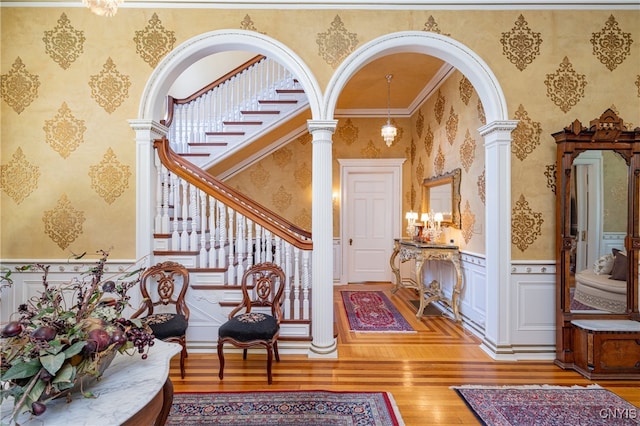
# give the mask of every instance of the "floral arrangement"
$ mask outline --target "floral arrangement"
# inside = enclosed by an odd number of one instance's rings
[[[43,272],[42,283],[44,288],[41,294],[20,305],[18,311],[0,330],[1,354],[0,375],[0,402],[9,397],[14,397],[14,408],[11,416],[12,420],[26,410],[37,416],[45,413],[48,400],[66,395],[69,401],[73,390],[79,388],[85,397],[93,397],[83,389],[83,379],[89,377],[98,379],[117,351],[134,355],[137,350],[143,359],[147,358],[148,348],[153,345],[154,336],[139,320],[122,318],[122,312],[129,304],[128,290],[139,283],[141,270],[103,280],[108,252],[98,251],[101,256],[97,264],[88,271],[60,286],[49,285],[48,278],[49,265],[37,264],[17,268],[18,271],[34,270]],[[6,286],[12,283],[10,272],[5,270],[0,278]],[[73,301],[70,307],[66,304],[70,297]]]

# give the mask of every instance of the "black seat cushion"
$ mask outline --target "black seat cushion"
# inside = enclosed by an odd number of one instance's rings
[[[255,313],[251,312],[238,315],[228,321],[219,328],[219,338],[223,338],[230,337],[238,341],[245,342],[256,340],[270,340],[277,332],[279,328],[278,322],[273,316],[261,313]]]
[[[153,314],[143,318],[143,322],[151,329],[155,337],[160,340],[164,340],[171,337],[181,336],[185,334],[188,326],[188,323],[184,316],[180,314],[166,313],[161,313],[157,314]]]

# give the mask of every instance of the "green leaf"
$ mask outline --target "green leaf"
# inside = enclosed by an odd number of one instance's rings
[[[86,345],[86,341],[78,341],[73,344],[69,347],[64,350],[64,353],[66,358],[70,358],[75,355],[81,352],[85,345]]]
[[[39,399],[46,387],[46,384],[41,380],[37,380],[37,381],[29,393],[28,397],[31,402],[34,402],[39,400]],[[29,406],[31,405],[30,403]]]
[[[75,377],[76,370],[75,367],[68,363],[67,363],[60,369],[52,380],[52,383],[61,384],[65,383],[69,383],[73,386],[73,380]],[[64,387],[60,386],[61,390]]]
[[[21,362],[13,365],[1,378],[2,381],[5,381],[30,377],[34,376],[38,372],[42,366],[39,359],[33,359],[26,362]]]
[[[41,360],[42,365],[47,371],[53,375],[55,375],[62,366],[66,358],[65,353],[59,353],[55,355],[45,355],[40,357],[40,362]]]

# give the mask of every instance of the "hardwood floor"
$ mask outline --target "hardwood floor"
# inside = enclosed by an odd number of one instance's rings
[[[172,360],[170,375],[175,392],[205,392],[251,390],[324,390],[347,391],[387,391],[392,393],[406,425],[479,425],[474,415],[450,387],[463,384],[503,385],[547,384],[564,386],[598,384],[612,391],[636,406],[640,407],[640,381],[590,381],[575,372],[562,370],[549,361],[496,362],[479,348],[480,340],[445,317],[428,317],[418,320],[408,299],[415,298],[411,290],[402,289],[395,295],[390,295],[391,284],[351,284],[334,288],[334,298],[339,360],[310,359],[305,355],[281,355],[281,361],[273,364],[273,385],[267,385],[265,354],[250,351],[247,360],[243,362],[241,354],[227,354],[224,381],[218,379],[218,362],[216,354],[190,354],[186,362],[186,378],[180,379],[179,356]],[[350,333],[339,291],[352,289],[383,290],[414,328],[417,333]]]

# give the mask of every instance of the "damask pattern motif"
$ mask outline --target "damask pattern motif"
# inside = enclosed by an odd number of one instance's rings
[[[485,202],[486,196],[486,180],[485,176],[486,174],[486,170],[482,170],[484,171],[478,176],[477,182],[478,194],[483,204],[486,204],[486,200]]]
[[[369,140],[368,144],[361,150],[361,154],[363,158],[381,158],[381,150],[378,148],[376,146],[372,140]]]
[[[552,190],[553,193],[556,194],[557,174],[557,166],[554,162],[553,164],[549,164],[545,166],[545,170],[544,175],[546,178],[546,187]]]
[[[431,128],[430,124],[428,124],[424,140],[424,145],[427,156],[430,157],[432,153],[433,149],[434,141],[434,135],[431,129]]]
[[[348,32],[339,16],[337,14],[326,33],[318,33],[316,41],[319,47],[319,56],[323,58],[327,63],[334,68],[347,56],[354,51],[358,43],[357,34]]]
[[[519,121],[512,133],[512,152],[519,160],[524,161],[528,155],[532,153],[541,143],[540,137],[542,133],[542,128],[540,122],[534,122],[528,115],[528,114],[521,103],[516,111],[514,119]]]
[[[175,32],[166,29],[162,24],[156,13],[153,13],[152,18],[148,21],[149,23],[143,30],[135,31],[135,36],[133,40],[136,45],[136,53],[147,63],[154,69],[161,59],[173,49],[176,41]]]
[[[290,206],[293,198],[291,193],[287,191],[283,185],[281,185],[276,192],[273,193],[272,197],[272,201],[278,212],[282,213],[287,210]]]
[[[343,125],[338,126],[337,130],[337,134],[346,145],[349,146],[353,144],[358,138],[359,130],[352,122],[351,118],[347,118]]]
[[[445,102],[445,98],[444,97],[439,89],[437,93],[436,101],[434,105],[434,112],[437,123],[440,124],[444,115]]]
[[[503,32],[500,41],[503,47],[503,53],[516,68],[522,71],[533,62],[536,56],[540,55],[540,46],[542,43],[540,33],[532,31],[528,26],[528,24],[523,15],[519,15],[514,27],[508,32]]]
[[[294,218],[294,223],[298,224],[299,227],[306,230],[311,230],[312,228],[312,220],[311,213],[308,209],[304,208],[303,208],[298,215]]]
[[[415,127],[418,138],[421,138],[424,128],[424,115],[422,114],[422,110],[418,110],[416,121],[416,127]]]
[[[309,188],[312,183],[312,173],[311,168],[305,161],[295,169],[294,173],[294,177],[296,182],[301,189]]]
[[[45,141],[63,158],[68,158],[70,154],[78,148],[83,141],[83,138],[86,128],[84,120],[77,119],[72,113],[66,102],[63,102],[56,115],[50,120],[46,120],[43,129],[45,133]]]
[[[441,146],[438,146],[438,150],[437,154],[434,159],[434,170],[436,175],[440,175],[444,173],[445,162],[445,158]]]
[[[90,167],[89,176],[91,180],[91,188],[102,198],[109,204],[112,204],[115,200],[121,196],[128,187],[128,181],[131,176],[130,167],[121,163],[117,158],[112,149],[109,147],[99,164]]]
[[[43,40],[45,44],[45,53],[51,57],[61,68],[65,70],[69,68],[72,63],[76,61],[79,56],[83,53],[83,47],[86,39],[83,31],[77,30],[72,26],[66,14],[62,13],[53,30],[44,32]]]
[[[470,204],[468,200],[466,200],[464,209],[461,214],[461,221],[462,227],[461,232],[464,239],[467,245],[471,239],[473,235],[473,230],[475,226],[476,219],[475,215],[471,209]]]
[[[445,35],[446,36],[450,36],[450,34],[446,33],[442,33],[438,26],[438,25],[432,15],[430,15],[428,19],[425,23],[423,31],[433,32],[439,34]]]
[[[464,104],[468,105],[469,102],[474,90],[472,85],[470,81],[465,77],[467,76],[462,76],[460,81],[459,86],[460,97]]]
[[[623,63],[626,58],[631,53],[630,49],[633,42],[631,38],[631,33],[622,32],[617,23],[613,15],[611,15],[600,32],[592,33],[592,37],[590,41],[593,46],[593,53],[598,59],[602,63],[612,72],[618,65]]]
[[[453,105],[450,110],[449,118],[447,119],[446,126],[446,131],[447,139],[450,145],[454,144],[458,128],[459,118],[458,114],[454,110]]]
[[[587,84],[585,75],[577,73],[570,62],[568,57],[564,57],[562,62],[554,74],[547,74],[546,78],[544,82],[547,87],[547,96],[565,113],[578,103],[580,99],[584,97],[584,90]]]
[[[486,117],[485,113],[484,108],[480,99],[478,99],[477,106],[477,108],[478,118],[483,125],[486,125]]]
[[[19,114],[37,98],[38,94],[38,88],[40,84],[38,76],[28,72],[20,57],[17,57],[12,66],[11,72],[0,75],[0,95],[5,101],[15,112]]]
[[[265,188],[268,183],[270,179],[270,173],[263,167],[262,163],[258,163],[257,166],[252,169],[250,173],[250,179],[252,183],[256,188],[260,189]]]
[[[279,167],[283,168],[289,165],[293,156],[293,152],[290,148],[285,146],[275,151],[272,155],[274,161]]]
[[[461,162],[466,172],[468,172],[475,159],[476,141],[472,138],[469,129],[466,130],[465,138],[460,148],[460,156]]]
[[[0,189],[4,190],[6,194],[18,204],[28,197],[38,186],[38,180],[40,176],[40,171],[38,166],[29,163],[21,148],[18,147],[9,163],[5,165],[0,165]]]
[[[262,32],[258,31],[254,24],[254,23],[250,16],[247,14],[241,22],[240,25],[240,29],[258,32],[262,34],[266,34],[266,32]]]
[[[417,164],[416,169],[416,184],[421,185],[425,177],[425,167],[422,160],[422,157],[420,157]]]
[[[99,73],[90,77],[89,85],[91,89],[91,96],[104,110],[110,114],[114,112],[124,101],[128,96],[128,91],[131,84],[129,77],[120,73],[116,68],[116,66],[112,59],[109,57],[103,66],[103,70]]]
[[[542,235],[541,228],[543,222],[542,213],[533,211],[529,205],[523,194],[521,194],[512,212],[512,242],[517,248],[523,252],[531,245]]]
[[[63,250],[67,248],[83,231],[83,224],[85,221],[84,212],[77,210],[73,207],[65,194],[63,194],[58,201],[57,205],[51,210],[44,211],[43,219],[45,230],[45,234]]]

